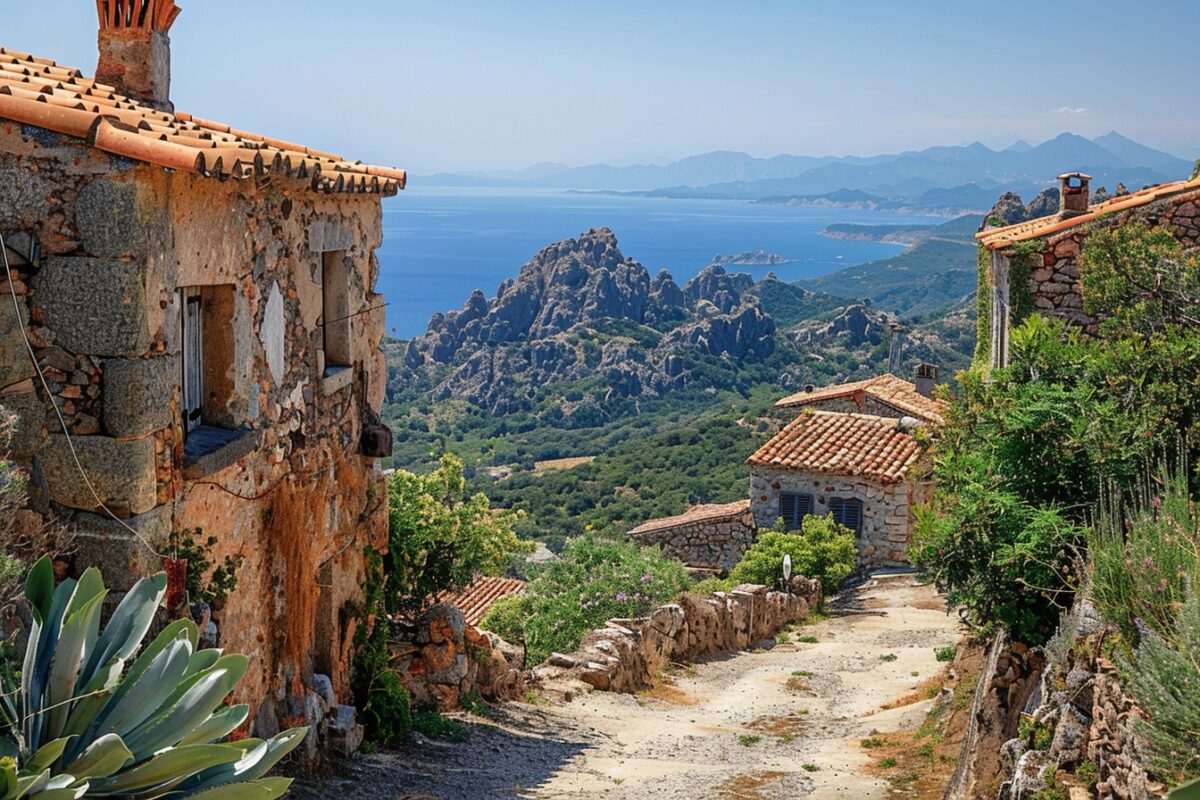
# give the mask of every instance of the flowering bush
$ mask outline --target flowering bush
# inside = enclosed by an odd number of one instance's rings
[[[611,618],[634,617],[645,613],[658,604],[669,601],[691,584],[682,563],[665,558],[656,548],[641,548],[633,542],[615,539],[596,534],[588,534],[570,540],[557,559],[531,568],[531,581],[523,594],[502,599],[495,604],[482,622],[482,627],[514,642],[524,641],[530,663],[541,662],[553,652],[569,652],[577,648],[584,634]]]

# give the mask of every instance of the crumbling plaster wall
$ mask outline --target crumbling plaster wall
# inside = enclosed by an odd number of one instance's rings
[[[797,471],[774,470],[754,465],[751,469],[751,508],[759,528],[771,529],[780,517],[780,495],[785,492],[813,495],[813,513],[819,515],[829,514],[829,499],[836,497],[856,498],[862,501],[862,526],[858,538],[860,568],[907,564],[907,546],[910,541],[914,507],[927,499],[928,487],[913,476],[899,483],[885,484],[870,478],[819,474]]]
[[[387,371],[379,347],[385,327],[382,307],[351,319],[352,368],[326,377],[321,353],[322,252],[342,251],[350,264],[349,308],[359,311],[383,306],[374,289],[379,267],[374,255],[382,236],[380,202],[374,196],[320,195],[294,183],[223,182],[112,157],[69,138],[0,120],[0,234],[32,233],[42,248],[38,265],[15,267],[30,336],[90,477],[107,504],[162,552],[173,530],[199,528],[219,540],[212,555],[239,554],[245,559],[237,588],[220,614],[221,646],[251,655],[251,669],[238,692],[239,698],[265,710],[256,718],[260,732],[270,733],[278,717],[304,716],[313,669],[330,673],[336,693],[345,697],[355,608],[364,579],[363,548],[386,536],[386,507],[376,460],[357,455],[364,406],[380,409]],[[32,464],[43,513],[52,507],[81,526],[76,569],[96,563],[118,590],[161,563],[119,524],[103,518],[80,480],[33,375],[6,292],[0,304],[0,403],[23,414],[17,455]],[[232,343],[228,372],[228,419],[254,430],[254,446],[197,474],[185,471],[180,417],[180,286],[233,285]]]

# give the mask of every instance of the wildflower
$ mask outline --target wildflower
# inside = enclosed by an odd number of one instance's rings
[[[615,596],[616,601],[620,602],[624,602],[628,599],[627,596],[624,592],[618,592]]]

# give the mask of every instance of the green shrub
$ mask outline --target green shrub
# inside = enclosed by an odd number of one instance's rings
[[[569,541],[558,559],[531,567],[531,580],[523,594],[504,598],[491,607],[481,626],[510,641],[524,642],[530,663],[540,663],[553,652],[570,652],[577,648],[584,634],[612,618],[638,617],[657,605],[672,599],[692,584],[682,563],[663,557],[658,548],[642,548],[629,540],[604,537],[598,534],[587,534]]]
[[[782,576],[782,563],[784,555],[791,555],[793,574],[818,579],[825,594],[835,593],[842,581],[852,573],[856,564],[858,553],[853,531],[835,522],[831,517],[810,515],[804,518],[801,532],[770,531],[760,534],[757,540],[729,574],[733,584],[750,583],[778,586]]]
[[[710,577],[697,582],[690,587],[688,591],[698,594],[710,594],[716,592],[729,592],[736,584],[729,578],[722,578]]]
[[[935,651],[935,657],[938,662],[949,662],[954,660],[957,654],[957,648],[954,646],[948,646],[944,647],[938,648]]]
[[[0,683],[0,799],[13,800],[20,798],[161,797],[225,800],[281,797],[292,781],[263,775],[303,740],[308,728],[295,728],[266,741],[255,739],[221,742],[247,719],[248,706],[223,704],[248,667],[246,656],[196,649],[200,632],[190,618],[170,622],[149,645],[141,647],[167,590],[165,574],[139,581],[126,594],[101,631],[100,619],[107,592],[99,572],[89,568],[78,580],[68,579],[55,588],[50,559],[42,558],[31,571],[24,590],[33,618],[21,682],[17,687]]]

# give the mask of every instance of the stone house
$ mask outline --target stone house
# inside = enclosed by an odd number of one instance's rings
[[[780,519],[788,529],[799,530],[806,515],[828,515],[855,532],[860,552],[859,566],[868,568],[907,564],[906,549],[911,539],[914,506],[928,501],[930,489],[923,467],[925,447],[916,431],[923,423],[911,417],[897,418],[867,414],[809,409],[803,410],[749,458],[751,507],[758,528],[773,528]]]
[[[979,286],[981,318],[991,320],[986,329],[981,326],[981,337],[986,336],[977,348],[978,357],[994,368],[1008,364],[1010,329],[1027,315],[1034,312],[1059,318],[1093,333],[1099,321],[1086,312],[1080,278],[1080,252],[1091,231],[1118,227],[1134,222],[1169,230],[1186,248],[1200,247],[1200,177],[1156,186],[1090,205],[1089,176],[1081,173],[1060,174],[1060,213],[1004,227],[984,229],[977,234],[982,263]]]
[[[697,570],[722,571],[732,568],[753,544],[758,533],[748,499],[726,504],[709,504],[696,506],[681,515],[648,521],[629,531],[628,535],[643,544],[659,546],[665,555],[676,559]]]
[[[253,730],[264,736],[301,717],[315,722],[322,710],[312,687],[329,685],[318,674],[329,676],[337,701],[347,703],[350,656],[365,577],[364,548],[386,544],[387,514],[378,458],[390,453],[391,433],[377,420],[385,390],[383,300],[376,292],[383,198],[405,187],[404,171],[364,164],[172,110],[168,29],[178,11],[170,0],[140,0],[116,17],[117,4],[101,4],[97,78],[44,59],[0,47],[0,229],[12,278],[0,280],[0,404],[22,415],[13,455],[31,468],[37,511],[69,518],[80,532],[72,569],[100,565],[110,586],[124,590],[140,575],[160,570],[181,531],[199,529],[218,540],[210,557],[241,556],[236,588],[215,615],[222,647],[250,655],[250,667],[236,698],[252,705]]]
[[[863,568],[906,563],[906,547],[911,540],[912,508],[928,500],[931,488],[924,476],[925,445],[917,429],[943,426],[946,403],[932,395],[937,379],[936,366],[920,364],[911,382],[890,374],[819,388],[813,386],[775,402],[775,410],[791,422],[750,457],[749,499],[722,505],[699,505],[678,516],[647,521],[628,533],[642,543],[658,545],[664,553],[697,570],[725,571],[734,566],[754,543],[760,530],[773,528],[781,518],[790,529],[799,529],[806,514],[830,515],[856,532]]]

